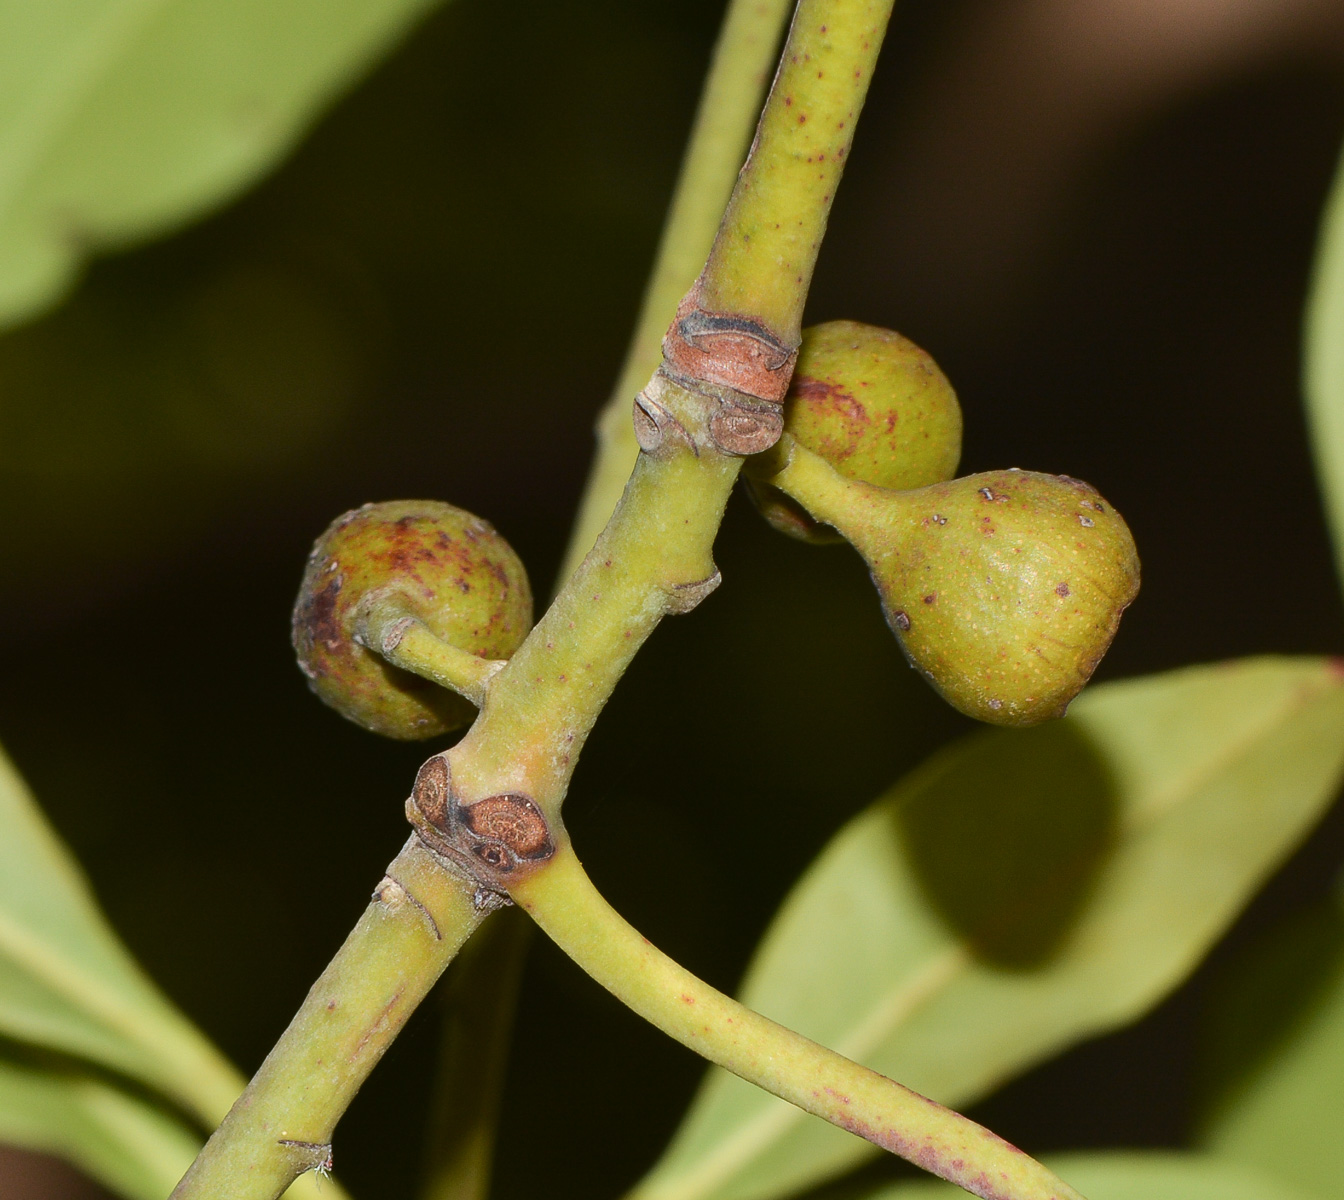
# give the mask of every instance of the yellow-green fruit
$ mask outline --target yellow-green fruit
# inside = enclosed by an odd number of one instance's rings
[[[844,533],[869,563],[889,622],[910,661],[954,707],[971,716],[999,725],[1027,726],[1061,714],[1091,676],[1139,587],[1139,563],[1131,535],[1121,516],[1091,486],[1072,478],[1011,470],[984,473],[901,493],[857,488],[844,518]]]
[[[843,320],[816,325],[803,332],[798,360],[785,403],[785,431],[846,477],[895,490],[918,488],[952,478],[961,455],[962,416],[953,388],[929,355],[902,335],[879,327]],[[802,540],[820,542],[837,540],[829,528],[818,523],[781,491],[747,476],[747,491],[772,526]]]
[[[425,739],[465,725],[476,711],[466,699],[391,664],[355,640],[360,619],[368,603],[393,597],[442,640],[485,659],[507,659],[523,641],[532,623],[532,597],[525,569],[512,549],[487,522],[451,505],[435,501],[394,501],[363,506],[338,518],[313,545],[293,615],[292,638],[300,666],[318,697],[349,719],[374,732],[398,739]]]

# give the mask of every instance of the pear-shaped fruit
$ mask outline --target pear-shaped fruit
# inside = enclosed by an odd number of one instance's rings
[[[995,725],[1027,726],[1061,714],[1091,676],[1139,587],[1139,563],[1131,534],[1120,515],[1091,486],[1072,478],[1011,470],[983,473],[903,493],[855,487],[837,523],[870,565],[889,622],[909,660],[955,708]]]
[[[381,656],[355,641],[361,617],[370,603],[393,598],[445,642],[485,659],[507,659],[523,641],[532,623],[532,597],[525,569],[511,547],[487,522],[451,505],[435,501],[394,501],[363,506],[338,518],[313,545],[293,615],[292,638],[300,666],[318,697],[343,715],[373,732],[400,739],[422,739],[466,725],[476,710],[466,699],[386,662]]]
[[[952,478],[960,458],[962,417],[953,388],[929,355],[902,335],[879,327],[844,320],[815,325],[803,332],[798,360],[785,403],[785,431],[847,478],[897,490],[918,488]],[[813,519],[784,493],[747,473],[746,489],[764,516],[776,529],[806,541],[836,541],[833,531]]]

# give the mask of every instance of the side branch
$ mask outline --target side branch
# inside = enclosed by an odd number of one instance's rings
[[[657,1027],[698,1054],[783,1099],[988,1200],[1083,1200],[1079,1194],[1038,1162],[978,1124],[758,1014],[707,985],[649,943],[601,898],[570,848],[564,846],[546,870],[514,889],[515,898],[562,950],[610,992]]]

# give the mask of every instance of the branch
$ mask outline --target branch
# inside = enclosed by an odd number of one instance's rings
[[[801,0],[765,113],[704,270],[681,302],[663,341],[663,363],[635,401],[634,429],[641,453],[610,522],[520,649],[483,691],[482,713],[461,743],[422,765],[406,808],[418,834],[403,851],[365,916],[174,1196],[268,1200],[301,1171],[327,1163],[333,1126],[387,1044],[491,905],[515,896],[570,953],[632,1006],[701,1052],[808,1109],[991,1198],[1078,1200],[1075,1193],[982,1128],[736,1005],[649,947],[593,892],[569,847],[559,812],[583,743],[629,662],[665,615],[690,610],[719,583],[711,547],[744,455],[769,449],[782,431],[781,410],[799,340],[801,314],[821,238],[889,15],[891,0]]]
[[[756,1013],[706,984],[649,943],[600,896],[570,848],[564,847],[546,868],[513,890],[517,900],[561,949],[605,988],[648,1021],[696,1053],[781,1098],[987,1200],[1080,1200],[1081,1196],[1042,1165],[980,1125]]]
[[[640,453],[631,422],[630,399],[660,365],[662,336],[683,293],[691,286],[709,251],[733,182],[746,153],[791,4],[789,0],[731,0],[724,18],[633,337],[614,392],[597,425],[598,449],[557,586],[572,575],[611,516]],[[482,1200],[488,1191],[493,1130],[521,968],[532,923],[502,915],[469,948],[485,937],[503,947],[465,957],[452,968],[444,1034],[444,1052],[437,1075],[440,1098],[430,1124],[430,1152],[424,1200]],[[424,650],[402,641],[396,665],[454,687],[435,671],[433,645]],[[479,707],[484,699],[464,691]]]
[[[301,1173],[330,1169],[332,1132],[348,1103],[444,968],[489,909],[477,901],[475,886],[446,871],[413,836],[390,866],[360,921],[310,992],[292,1022],[172,1195],[172,1200],[243,1200],[248,1197],[278,1197]]]
[[[785,20],[793,0],[732,0],[721,30],[630,347],[613,392],[597,423],[598,449],[559,579],[567,581],[609,520],[640,451],[630,421],[630,401],[660,365],[662,338],[682,296],[692,286],[708,255],[755,126]]]
[[[665,614],[687,610],[718,582],[711,547],[744,454],[768,449],[782,429],[781,405],[799,342],[801,313],[831,205],[891,10],[891,0],[801,0],[748,162],[742,170],[707,265],[682,301],[663,341],[664,363],[635,402],[634,423],[641,454],[616,510],[597,542],[519,651],[491,682],[490,700],[465,738],[445,756],[458,807],[501,794],[522,794],[555,824],[579,750],[628,663]]]

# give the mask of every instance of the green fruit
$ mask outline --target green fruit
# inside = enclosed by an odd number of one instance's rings
[[[1011,470],[983,473],[903,493],[857,487],[838,523],[869,564],[889,622],[909,660],[952,705],[968,715],[994,724],[1025,726],[1061,715],[1089,678],[1116,633],[1121,614],[1138,593],[1139,563],[1131,535],[1121,516],[1089,485],[1071,478]]]
[[[962,425],[960,408],[951,385],[928,354],[896,332],[852,321],[831,321],[805,330],[785,407],[785,431],[845,477],[894,490],[916,489],[952,478],[960,456]],[[812,519],[798,504],[766,482],[747,477],[746,490],[768,521],[782,532],[811,542],[836,541],[832,531]]]
[[[397,739],[423,739],[444,733],[468,723],[476,711],[468,700],[391,664],[357,641],[361,619],[371,603],[393,600],[443,641],[484,659],[506,659],[518,648],[532,625],[532,597],[525,569],[513,550],[488,523],[463,510],[438,501],[397,501],[366,505],[337,519],[317,540],[310,555],[293,615],[292,638],[300,666],[315,693],[342,715],[370,730]]]

